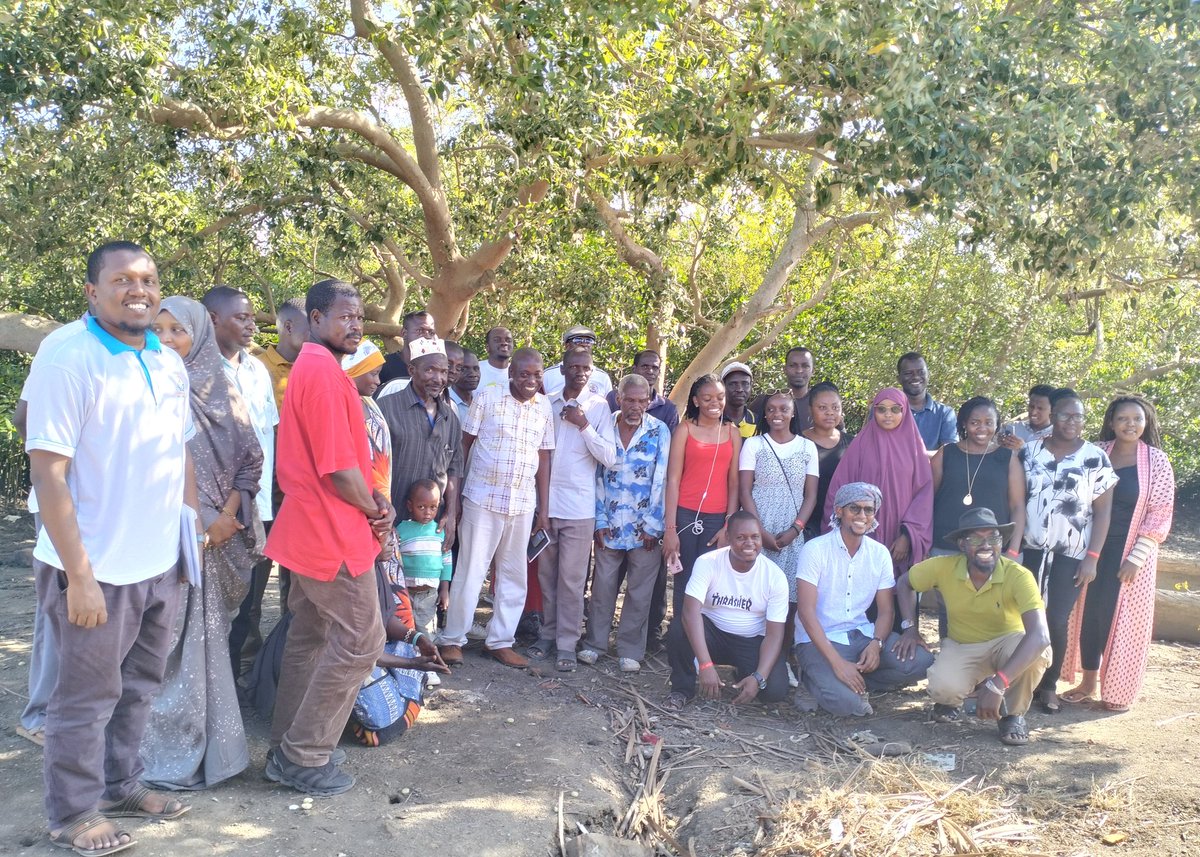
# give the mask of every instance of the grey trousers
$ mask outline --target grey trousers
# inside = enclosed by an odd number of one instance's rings
[[[45,803],[50,829],[58,829],[84,813],[96,810],[101,800],[113,802],[125,799],[137,788],[143,769],[139,751],[153,695],[161,685],[179,603],[180,589],[177,568],[141,583],[122,585],[99,584],[106,601],[107,623],[89,630],[68,622],[65,572],[46,565],[37,575],[38,613],[43,613],[57,652],[58,678],[47,705],[44,759]]]
[[[375,664],[385,644],[378,587],[374,568],[352,578],[344,564],[332,581],[321,581],[293,572],[288,603],[293,616],[285,644],[270,735],[270,746],[281,748],[287,759],[304,767],[324,766],[344,730],[360,686]]]
[[[543,640],[553,641],[557,650],[565,655],[573,655],[583,630],[584,600],[594,529],[594,518],[578,519],[550,518],[550,541],[538,561],[538,580],[542,593],[543,617],[540,635]]]
[[[796,645],[796,655],[802,669],[801,680],[823,710],[836,716],[867,716],[873,711],[865,695],[860,696],[838,678],[830,664],[813,643],[809,642]],[[910,685],[924,678],[934,659],[933,655],[919,647],[911,661],[900,661],[890,649],[899,639],[899,635],[893,632],[887,637],[880,653],[879,665],[873,672],[862,675],[869,692],[886,692]],[[857,662],[867,645],[873,645],[870,638],[856,630],[848,634],[849,644],[841,644],[830,641],[834,649],[848,661]]]
[[[626,590],[616,637],[618,657],[640,661],[645,657],[651,601],[662,561],[662,552],[655,546],[654,550],[637,549],[625,551],[596,547],[585,646],[601,653],[608,651],[609,637],[620,581],[620,569],[623,561],[627,561]]]
[[[29,700],[20,718],[21,725],[31,732],[44,730],[47,705],[58,676],[57,652],[48,621],[41,610],[35,610],[33,635],[29,665]],[[36,558],[31,561],[35,579],[51,568]],[[34,513],[33,518],[35,534],[41,529],[40,514]]]

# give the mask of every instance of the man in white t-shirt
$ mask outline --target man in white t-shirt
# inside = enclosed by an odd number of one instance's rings
[[[45,564],[37,576],[38,611],[45,613],[59,656],[59,675],[47,707],[44,762],[45,802],[52,842],[80,853],[114,851],[134,841],[109,819],[131,817],[170,819],[189,809],[175,798],[142,787],[139,749],[151,699],[161,684],[178,609],[181,518],[198,507],[186,441],[193,435],[187,373],[179,356],[161,345],[149,328],[159,309],[161,294],[155,262],[139,245],[118,241],[98,248],[88,259],[86,290],[92,312],[83,327],[43,354],[24,391],[28,405],[26,447],[43,523],[33,555]]]
[[[834,497],[834,530],[803,544],[797,570],[797,620],[795,632],[795,652],[802,671],[803,687],[796,693],[796,707],[810,712],[818,706],[834,716],[866,716],[873,713],[866,692],[885,692],[912,684],[924,677],[934,657],[922,647],[905,659],[894,652],[901,638],[892,629],[894,613],[894,579],[891,555],[885,546],[866,535],[877,527],[876,516],[883,498],[879,488],[868,483],[856,482],[843,485]],[[874,603],[878,611],[874,624],[868,620],[867,610]]]
[[[727,664],[735,667],[734,704],[754,701],[775,702],[784,698],[789,688],[782,651],[784,625],[788,610],[788,584],[782,569],[762,555],[761,523],[750,513],[742,510],[730,516],[727,525],[728,547],[715,550],[698,557],[686,589],[681,615],[674,618],[667,636],[671,690],[665,706],[676,711],[684,706],[698,692],[703,699],[719,699],[723,687],[714,665]]]
[[[596,335],[591,329],[581,325],[576,325],[564,331],[562,339],[564,355],[571,350],[577,348],[584,348],[590,353],[596,344]],[[543,380],[543,389],[548,396],[552,396],[562,391],[566,383],[562,362],[546,369]],[[594,366],[587,388],[592,394],[605,397],[613,390],[612,379],[604,370]]]

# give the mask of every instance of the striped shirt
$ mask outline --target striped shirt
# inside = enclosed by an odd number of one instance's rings
[[[409,519],[396,523],[396,531],[399,542],[400,566],[408,587],[436,586],[442,581],[449,581],[451,577],[451,553],[443,552],[444,533],[438,531],[438,525],[436,520],[421,524]]]

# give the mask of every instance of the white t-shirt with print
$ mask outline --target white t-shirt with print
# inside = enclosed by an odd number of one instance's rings
[[[701,601],[701,614],[707,617],[722,631],[744,637],[764,636],[767,621],[782,623],[786,621],[789,598],[789,586],[783,571],[773,562],[760,554],[751,569],[744,573],[735,571],[729,560],[730,550],[727,546],[697,557],[685,594]]]

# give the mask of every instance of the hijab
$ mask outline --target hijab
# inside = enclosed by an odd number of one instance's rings
[[[930,463],[906,397],[901,390],[890,387],[880,391],[872,402],[870,414],[862,430],[849,445],[830,483],[823,520],[828,521],[833,513],[834,500],[840,487],[853,482],[866,482],[878,487],[883,497],[877,517],[878,527],[871,536],[889,548],[899,535],[902,525],[908,534],[912,545],[909,563],[919,562],[926,557],[932,542],[933,490]],[[891,431],[883,429],[875,419],[875,407],[884,401],[900,405],[903,411],[900,424]]]

